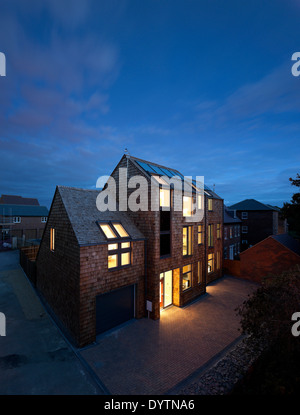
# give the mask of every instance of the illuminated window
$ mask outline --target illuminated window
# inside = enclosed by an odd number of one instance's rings
[[[183,255],[192,255],[192,236],[193,226],[187,226],[183,227]]]
[[[204,196],[203,195],[199,195],[198,193],[197,197],[198,203],[198,208],[199,210],[203,209],[203,200]]]
[[[198,225],[198,244],[202,244],[204,242],[203,238],[204,240],[203,235],[203,224],[199,224],[201,225]]]
[[[131,264],[131,243],[129,242],[122,242],[124,243],[119,242],[121,243],[112,244],[108,244],[108,268],[110,269],[117,268],[129,265]]]
[[[118,267],[118,255],[116,254],[114,255],[109,255],[108,258],[108,268],[114,268]]]
[[[183,196],[183,215],[184,217],[188,217],[192,216],[192,215],[193,207],[192,209],[193,200],[191,196]]]
[[[213,247],[214,243],[213,239],[214,226],[213,224],[209,224],[208,227],[208,245],[209,247]]]
[[[210,273],[214,271],[214,254],[212,253],[210,254],[208,254],[208,273]]]
[[[182,277],[182,287],[183,291],[191,287],[192,275],[192,265],[190,264],[191,265],[184,266],[182,269],[183,276]]]
[[[212,211],[213,209],[213,199],[212,198],[208,198],[208,211]]]
[[[170,189],[168,189],[160,188],[160,207],[170,207]]]
[[[50,228],[50,250],[53,251],[55,250],[55,230],[54,228]]]
[[[100,226],[105,235],[108,239],[117,238],[117,236],[113,231],[111,227],[107,224],[104,224],[100,223]]]
[[[120,223],[113,223],[113,225],[117,232],[120,236],[122,238],[129,237],[129,235],[124,228]]]
[[[220,239],[221,237],[221,225],[219,222],[217,225],[217,239]]]

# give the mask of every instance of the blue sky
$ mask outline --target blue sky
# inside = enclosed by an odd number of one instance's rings
[[[249,198],[280,206],[296,192],[287,179],[300,171],[300,78],[291,75],[292,54],[300,50],[300,4],[298,0],[252,0],[248,2],[227,0],[26,0],[0,1],[0,51],[6,55],[6,77],[0,77],[0,193],[37,197],[40,203],[49,207],[57,184],[94,189],[98,177],[111,173],[127,148],[132,155],[177,169],[186,175],[203,175],[207,185],[213,187],[228,205]]]

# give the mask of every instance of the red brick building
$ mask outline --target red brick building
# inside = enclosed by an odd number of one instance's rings
[[[287,232],[287,221],[280,217],[280,209],[277,207],[262,203],[253,199],[247,199],[228,207],[232,210],[235,210],[237,215],[241,220],[241,251],[261,241],[271,235],[275,235],[285,233]]]
[[[178,188],[165,186],[164,178],[178,176],[181,187],[184,177],[179,171],[127,155],[124,155],[110,176],[115,179],[117,210],[101,212],[96,207],[96,199],[100,192],[62,187],[56,189],[37,259],[37,288],[80,347],[94,341],[97,335],[133,317],[139,318],[148,315],[154,319],[158,319],[162,310],[172,305],[180,307],[195,299],[206,292],[206,284],[222,276],[223,244],[223,199],[206,187],[201,193],[192,181],[189,185],[189,192],[182,197],[182,209],[176,209]],[[147,209],[141,210],[123,209],[123,205],[132,199],[137,189],[130,181],[133,177],[143,177],[147,185]],[[203,208],[204,212],[203,218],[197,222],[192,221],[192,202]],[[120,167],[126,174],[126,181],[122,181],[120,175]],[[150,209],[157,196],[158,209]],[[100,193],[104,195],[109,185],[109,181]],[[127,190],[125,194],[119,191],[125,186]],[[151,186],[154,182],[156,187],[154,193]],[[118,231],[118,223],[121,227]]]
[[[236,259],[240,252],[241,230],[241,225],[242,221],[237,217],[236,212],[225,207],[224,210],[224,221],[223,219],[224,227],[224,245],[223,249],[224,255],[224,259],[227,260],[227,259],[232,260]]]
[[[248,279],[260,283],[263,277],[270,275],[276,275],[288,270],[297,264],[300,264],[300,246],[299,242],[287,234],[281,234],[279,235],[274,235],[270,236],[249,248],[240,254],[240,277]]]
[[[37,199],[28,198],[24,198],[20,196],[10,195],[2,195],[0,198],[0,241],[9,240],[15,236],[20,238],[24,237],[26,239],[40,239],[44,230],[48,215],[48,209],[44,206],[40,206]]]

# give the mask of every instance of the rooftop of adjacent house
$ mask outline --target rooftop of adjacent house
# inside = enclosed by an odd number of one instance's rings
[[[39,206],[39,204],[38,199],[34,198],[25,198],[21,196],[15,195],[1,195],[0,200],[0,204],[3,205],[1,204],[25,205],[30,205]]]
[[[156,163],[151,162],[132,156],[127,156],[135,163],[147,173],[150,175],[154,175],[165,176],[170,179],[175,176],[177,176],[182,180],[184,180],[184,175],[176,169],[167,167]],[[208,186],[204,184],[204,191],[207,196],[219,199],[221,199],[215,192],[211,190]],[[193,179],[192,182],[195,187],[197,185],[196,180]]]
[[[13,217],[47,217],[48,215],[48,211],[47,207],[38,205],[29,205],[7,204],[0,204],[0,216]]]
[[[271,237],[295,253],[300,256],[300,245],[299,241],[287,234],[280,234],[276,235],[272,235]]]
[[[108,210],[104,212],[99,211],[96,204],[96,199],[100,192],[99,190],[92,190],[61,186],[57,186],[57,190],[61,197],[70,221],[78,242],[79,246],[90,245],[96,245],[106,243],[108,242],[100,228],[98,222],[120,222],[130,236],[130,239],[135,240],[140,240],[145,239],[144,235],[140,231],[126,213],[118,210],[118,206],[116,203],[116,211]]]
[[[235,216],[235,214],[234,210],[230,210],[224,207],[224,216],[223,223],[225,224],[234,223],[238,223],[242,222],[239,218]]]
[[[254,199],[246,199],[230,206],[229,205],[229,209],[237,210],[242,211],[267,211],[269,210],[274,211],[278,211],[281,210],[277,207],[262,203]]]

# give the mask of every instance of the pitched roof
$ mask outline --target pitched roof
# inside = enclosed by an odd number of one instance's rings
[[[283,245],[300,256],[300,245],[299,241],[287,234],[279,234],[277,235],[272,235],[271,237],[282,244]]]
[[[238,217],[234,217],[234,213],[233,210],[230,210],[226,208],[224,208],[224,216],[223,223],[238,223],[242,222]]]
[[[95,245],[105,243],[107,243],[107,240],[99,227],[96,221],[116,221],[122,224],[133,240],[146,239],[126,213],[122,211],[118,211],[118,205],[116,211],[109,211],[101,212],[97,209],[96,200],[100,190],[92,190],[75,188],[62,186],[58,186],[57,190],[60,194],[79,245]]]
[[[39,206],[39,203],[37,199],[35,198],[25,198],[21,196],[13,195],[1,195],[0,200],[0,204],[9,204],[28,205],[32,205]]]
[[[257,211],[262,210],[260,211],[272,210],[270,211],[278,210],[278,208],[276,208],[270,205],[264,204],[254,199],[247,199],[230,206],[228,207],[231,209],[236,210],[253,211]]]
[[[184,179],[184,175],[176,169],[167,167],[162,165],[144,160],[136,157],[131,156],[127,156],[136,163],[141,168],[146,172],[151,175],[152,174],[154,174],[171,178],[175,176],[179,176],[183,181]],[[220,197],[207,186],[204,183],[204,191],[206,192],[207,196],[210,196],[214,198],[221,199]],[[193,184],[196,185],[196,181],[192,180]]]
[[[47,207],[43,206],[29,205],[7,204],[0,204],[0,216],[10,216],[31,217],[47,217],[48,215],[48,211]]]

